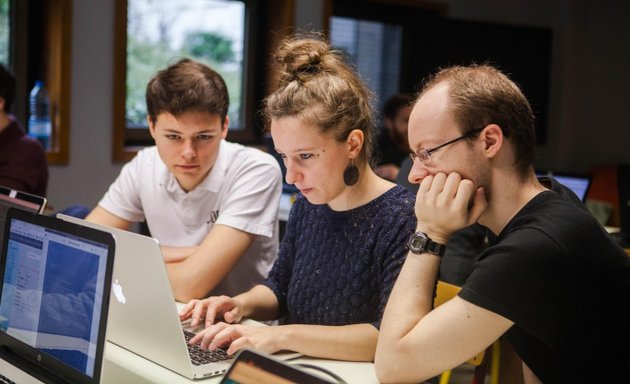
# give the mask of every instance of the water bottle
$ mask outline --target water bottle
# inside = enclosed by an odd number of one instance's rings
[[[47,91],[45,89],[42,81],[37,80],[34,87],[30,93],[30,114],[28,122],[28,131],[29,135],[39,141],[45,150],[50,150],[51,126],[49,107],[50,103]]]

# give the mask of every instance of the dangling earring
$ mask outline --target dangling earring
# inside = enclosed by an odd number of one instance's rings
[[[347,186],[352,186],[357,183],[357,182],[359,178],[359,172],[358,168],[354,165],[353,159],[350,159],[350,163],[345,170],[343,174],[344,182]]]

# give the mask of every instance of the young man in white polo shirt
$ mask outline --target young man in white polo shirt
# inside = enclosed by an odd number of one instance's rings
[[[143,149],[123,169],[104,197],[88,216],[87,220],[127,230],[132,222],[146,221],[152,236],[160,241],[171,285],[176,299],[183,302],[209,295],[235,295],[247,290],[265,278],[277,255],[278,241],[277,216],[282,177],[278,163],[272,156],[261,151],[225,141],[229,122],[227,115],[229,100],[226,86],[221,76],[207,66],[189,59],[183,59],[159,72],[150,80],[146,92],[148,124],[156,146]]]

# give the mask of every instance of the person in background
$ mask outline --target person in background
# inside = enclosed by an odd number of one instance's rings
[[[192,301],[179,313],[182,320],[191,318],[194,326],[204,317],[207,328],[190,341],[206,348],[225,346],[230,354],[248,346],[270,353],[286,349],[324,358],[363,361],[373,361],[382,312],[406,252],[403,242],[415,229],[413,194],[403,188],[377,176],[370,167],[374,125],[368,90],[338,52],[316,35],[284,40],[275,55],[280,68],[278,89],[265,100],[265,107],[275,147],[287,166],[286,181],[300,189],[300,194],[291,209],[279,255],[266,281],[247,292],[233,297],[212,297],[199,301]],[[265,327],[237,324],[243,317],[261,320],[282,319],[283,325]]]
[[[183,302],[209,295],[233,295],[247,290],[265,279],[278,253],[278,228],[277,215],[282,181],[278,163],[272,156],[260,150],[225,141],[230,120],[227,115],[229,100],[226,86],[222,77],[209,67],[189,59],[183,59],[157,73],[148,83],[146,93],[149,129],[156,146],[143,149],[122,170],[103,198],[85,219],[118,228],[127,229],[131,223],[146,220],[150,232],[161,244],[168,275],[176,300]]]
[[[395,95],[388,99],[384,106],[383,118],[384,128],[378,137],[377,144],[377,160],[375,168],[375,172],[380,176],[391,181],[396,181],[398,176],[401,165],[409,152],[409,148],[407,136],[408,122],[414,96],[402,93]]]
[[[26,135],[15,118],[10,112],[15,97],[16,83],[15,78],[4,66],[0,64],[0,185],[13,189],[41,196],[46,196],[48,179],[48,166],[45,152],[41,145],[34,139]]]
[[[385,310],[376,353],[375,370],[381,382],[416,382],[457,366],[505,335],[522,361],[524,383],[585,382],[616,382],[626,377],[630,351],[617,346],[628,345],[627,299],[630,295],[630,259],[589,212],[539,183],[533,168],[535,142],[534,117],[529,103],[516,84],[495,68],[487,65],[445,68],[428,81],[416,102],[410,117],[409,140],[416,159],[408,179],[420,185],[416,199],[417,228],[409,243],[410,250]],[[496,237],[480,255],[458,296],[436,309],[432,308],[435,284],[445,244],[453,232],[476,222],[482,224]]]

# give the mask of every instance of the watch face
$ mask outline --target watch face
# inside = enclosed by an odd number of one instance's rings
[[[428,237],[424,233],[420,232],[416,232],[418,233],[413,234],[410,239],[408,244],[409,248],[412,252],[419,253],[426,251],[426,246],[428,241]]]
[[[409,240],[408,245],[409,250],[413,253],[420,254],[426,252],[436,255],[441,256],[445,253],[445,245],[434,242],[423,232],[418,232],[413,234]]]

